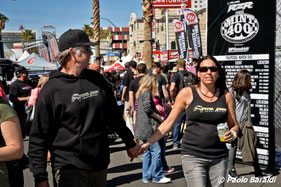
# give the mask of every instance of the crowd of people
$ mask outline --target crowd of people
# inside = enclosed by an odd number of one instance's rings
[[[243,159],[253,162],[256,177],[266,175],[260,169],[255,148],[256,139],[254,131],[244,131],[242,126],[251,123],[250,116],[250,96],[251,82],[250,73],[245,70],[238,72],[230,89],[227,88],[225,71],[218,61],[212,56],[206,56],[193,60],[193,66],[187,70],[185,59],[178,59],[174,67],[160,62],[155,58],[148,69],[145,63],[138,63],[133,60],[125,64],[125,71],[115,71],[107,72],[98,64],[89,64],[92,53],[91,48],[95,43],[91,42],[84,31],[70,29],[60,36],[58,45],[60,52],[57,57],[60,68],[47,75],[41,76],[36,86],[28,82],[28,70],[22,66],[15,70],[16,80],[10,85],[9,98],[14,108],[8,103],[8,98],[0,86],[0,95],[1,126],[0,141],[0,186],[20,187],[24,185],[22,166],[15,170],[15,162],[19,163],[27,157],[23,152],[22,138],[29,137],[28,157],[30,170],[33,174],[36,187],[49,187],[48,174],[46,170],[47,162],[51,162],[54,186],[66,187],[77,186],[106,186],[107,169],[110,161],[108,134],[115,133],[123,140],[128,155],[132,160],[142,154],[142,183],[169,183],[173,179],[165,177],[165,173],[175,172],[175,168],[169,166],[165,158],[166,146],[166,136],[171,130],[173,135],[173,149],[181,149],[181,156],[183,171],[186,180],[187,186],[225,186],[217,179],[226,176],[229,161],[229,176],[238,178],[234,165],[237,146],[242,151]],[[252,158],[248,157],[247,148],[238,146],[245,136],[251,136],[253,140],[246,142],[251,148]],[[217,126],[226,123],[227,129],[224,134],[224,141],[219,140]],[[226,142],[231,143],[230,154],[226,146]],[[32,109],[31,114],[25,112],[28,107]]]

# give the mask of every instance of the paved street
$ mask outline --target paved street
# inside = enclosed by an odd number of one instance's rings
[[[169,187],[185,187],[186,185],[184,177],[182,172],[182,168],[180,158],[180,150],[173,150],[172,148],[171,139],[168,140],[167,145],[167,149],[166,158],[169,165],[170,166],[175,168],[175,172],[165,175],[168,177],[172,178],[172,182],[168,184],[153,184],[155,183],[143,184],[141,181],[142,173],[141,175],[142,162],[141,158],[137,158],[132,162],[130,162],[128,157],[124,148],[124,145],[119,138],[115,143],[110,146],[111,154],[111,162],[109,166],[108,175],[107,180],[108,178],[107,186],[110,187],[120,186],[125,187],[139,187],[148,186],[158,187],[162,186]],[[277,187],[281,187],[281,178],[280,174],[273,179],[273,183],[264,183],[260,182],[256,183],[253,183],[253,167],[248,165],[238,164],[236,166],[237,171],[240,176],[240,179],[236,181],[228,181],[225,186],[228,187]],[[31,174],[29,170],[25,170],[25,187],[29,187],[33,186],[33,179]],[[27,142],[25,142],[25,150],[27,146]],[[49,165],[48,167],[49,172],[51,171]]]

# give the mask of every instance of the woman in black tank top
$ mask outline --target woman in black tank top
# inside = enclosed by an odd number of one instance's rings
[[[237,137],[238,129],[238,125],[236,121],[234,106],[234,102],[232,96],[227,90],[225,80],[225,71],[214,57],[210,56],[205,56],[199,60],[196,70],[196,81],[192,87],[187,87],[181,90],[176,99],[173,109],[168,117],[158,128],[152,137],[145,143],[141,146],[140,153],[142,153],[169,131],[178,120],[184,110],[187,116],[187,127],[183,138],[182,147],[182,161],[185,178],[189,187],[196,186],[224,186],[224,181],[220,180],[225,176],[227,168],[227,158],[228,154],[225,142],[228,142],[232,141]],[[218,136],[217,129],[217,125],[226,121],[230,130],[224,134],[224,142],[221,142]]]

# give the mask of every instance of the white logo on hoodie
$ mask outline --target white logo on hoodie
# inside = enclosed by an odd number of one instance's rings
[[[76,93],[72,95],[72,102],[75,102],[76,101],[80,102],[85,99],[87,99],[91,97],[97,96],[99,92],[98,90],[94,90],[96,91],[91,91],[80,94]]]

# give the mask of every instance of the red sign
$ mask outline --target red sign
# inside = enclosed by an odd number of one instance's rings
[[[160,51],[156,50],[158,51],[153,51],[153,58],[156,59],[160,59]]]
[[[182,29],[183,26],[181,22],[179,21],[175,23],[175,26],[177,30]]]
[[[188,15],[187,13],[186,19],[191,22],[195,20],[196,19],[196,15],[193,13],[189,13]]]
[[[182,0],[153,0],[153,8],[165,9],[170,8],[181,8],[181,6]],[[191,0],[183,0],[186,5],[187,8],[191,8]]]
[[[163,51],[162,53],[161,51],[160,58],[161,62],[166,63],[164,62],[168,62],[168,59],[178,59],[179,57],[178,51]]]

